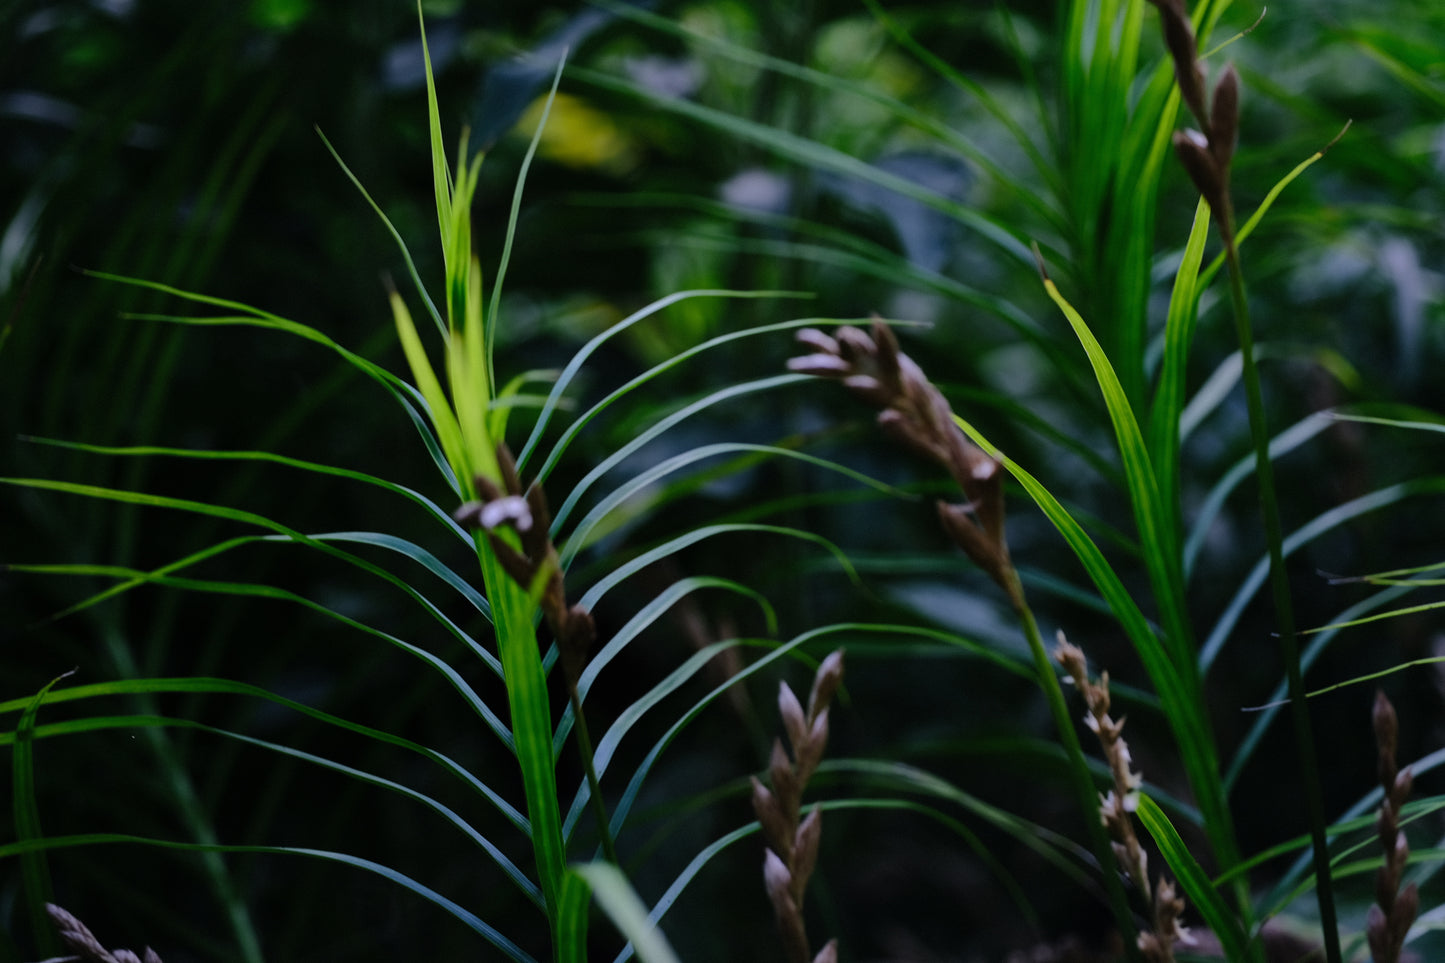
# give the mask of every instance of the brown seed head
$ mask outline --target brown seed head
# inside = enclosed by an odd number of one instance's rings
[[[1229,63],[1222,72],[1213,92],[1210,121],[1209,143],[1218,169],[1227,180],[1233,152],[1237,141],[1238,131],[1240,86],[1238,74],[1233,65]]]
[[[833,697],[841,683],[844,671],[844,649],[837,649],[824,659],[816,672],[809,698],[808,709],[809,716],[815,716],[830,705]]]

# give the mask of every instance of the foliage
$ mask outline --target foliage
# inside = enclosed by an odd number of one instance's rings
[[[108,936],[177,958],[623,957],[700,959],[776,958],[750,774],[774,773],[772,694],[841,644],[851,669],[832,711],[833,741],[807,786],[823,827],[808,902],[843,959],[946,953],[984,956],[1149,927],[1146,908],[1122,886],[1090,790],[1122,777],[1079,745],[1077,698],[1062,689],[1041,640],[1059,627],[1111,676],[1143,779],[1137,812],[1197,927],[1206,923],[1233,958],[1256,959],[1282,927],[1318,934],[1314,892],[1337,892],[1345,954],[1363,952],[1371,879],[1386,864],[1364,812],[1378,805],[1367,674],[1392,689],[1416,801],[1391,803],[1404,831],[1425,838],[1438,821],[1431,678],[1435,533],[1417,519],[1441,489],[1432,367],[1439,359],[1440,174],[1428,150],[1443,102],[1431,32],[1398,29],[1413,4],[1272,13],[1242,38],[1260,11],[1209,0],[1191,10],[1210,84],[1234,61],[1243,105],[1230,176],[1240,257],[1210,238],[1223,201],[1201,202],[1170,147],[1181,113],[1173,40],[1144,0],[1071,0],[1052,7],[707,1],[650,8],[599,0],[580,13],[432,4],[423,47],[407,5],[240,4],[204,29],[162,4],[65,5],[15,18],[0,54],[14,136],[0,260],[5,692],[14,830],[2,843],[9,960],[54,953],[40,907],[53,896]],[[838,325],[882,313],[973,447],[998,465],[1000,555],[977,568],[949,545],[983,504],[969,488],[952,530],[919,501],[950,498],[943,476],[871,432],[868,408],[781,366],[799,329],[812,347],[852,343]],[[1331,882],[1307,863],[1295,755],[1276,722],[1310,696]],[[560,598],[597,621],[597,648],[571,668],[554,607]],[[1271,570],[1300,627],[1298,657],[1279,651],[1262,587]],[[1416,843],[1405,878],[1436,906],[1438,849]],[[506,444],[555,509],[550,526],[506,468]],[[1280,520],[1261,531],[1256,498],[1272,461]],[[616,927],[587,922],[593,897]],[[1425,925],[1406,945],[1430,953]]]

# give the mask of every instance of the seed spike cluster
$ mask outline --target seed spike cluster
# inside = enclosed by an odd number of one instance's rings
[[[90,930],[73,915],[57,905],[46,903],[45,909],[70,955],[48,959],[41,963],[163,963],[155,951],[146,946],[141,956],[127,949],[106,950]]]
[[[1086,653],[1066,640],[1060,631],[1054,655],[1082,695],[1088,710],[1084,722],[1098,738],[1113,778],[1113,789],[1100,797],[1100,817],[1108,832],[1120,868],[1128,876],[1151,911],[1152,930],[1139,933],[1137,946],[1148,963],[1173,963],[1175,943],[1192,944],[1194,940],[1179,921],[1185,905],[1169,879],[1161,878],[1157,887],[1152,887],[1149,879],[1146,853],[1140,843],[1133,824],[1142,777],[1132,769],[1132,756],[1122,735],[1125,719],[1114,720],[1109,714],[1111,703],[1108,672],[1102,672],[1097,682],[1088,678]]]
[[[1182,164],[1200,192],[1209,204],[1226,235],[1226,241],[1232,243],[1232,214],[1230,206],[1229,171],[1238,134],[1239,76],[1231,63],[1225,67],[1215,85],[1211,99],[1206,99],[1205,75],[1199,59],[1195,34],[1183,0],[1148,0],[1159,10],[1165,42],[1175,66],[1175,72],[1182,99],[1193,115],[1201,130],[1178,131],[1174,134],[1173,143]]]
[[[1409,854],[1408,842],[1399,827],[1400,811],[1411,793],[1413,778],[1410,769],[1398,770],[1396,762],[1398,723],[1395,710],[1383,692],[1377,690],[1372,712],[1372,720],[1378,749],[1378,776],[1384,795],[1377,821],[1378,835],[1384,851],[1384,864],[1376,877],[1376,903],[1367,910],[1366,932],[1374,963],[1397,963],[1408,932],[1418,913],[1419,901],[1417,884],[1413,882],[1401,889],[1400,885]]]
[[[821,835],[821,808],[815,804],[804,818],[801,813],[803,790],[821,761],[828,738],[828,708],[843,676],[843,651],[837,649],[821,663],[816,673],[806,710],[786,683],[780,683],[778,705],[792,753],[791,760],[780,739],[774,739],[769,765],[770,789],[754,776],[752,803],[766,842],[763,873],[766,892],[774,908],[788,963],[837,963],[837,940],[830,940],[815,956],[811,954],[801,908],[807,884],[815,867]]]
[[[568,606],[560,562],[549,534],[550,514],[543,489],[535,483],[524,490],[512,455],[504,443],[496,446],[497,461],[504,489],[485,476],[478,475],[474,480],[482,500],[466,503],[453,514],[458,523],[483,529],[500,565],[516,583],[538,597],[541,610],[558,643],[563,670],[574,689],[596,636],[595,624],[589,613],[579,605]],[[516,532],[520,549],[499,533],[505,528]]]
[[[802,329],[796,339],[814,352],[788,361],[789,370],[840,379],[856,396],[880,409],[879,426],[913,450],[943,466],[949,472],[969,500],[964,504],[936,503],[940,522],[948,536],[1007,593],[1016,606],[1023,605],[1004,535],[1003,471],[999,462],[972,444],[955,423],[950,405],[913,360],[902,352],[890,327],[875,320],[870,333],[845,325],[833,337],[818,329]]]

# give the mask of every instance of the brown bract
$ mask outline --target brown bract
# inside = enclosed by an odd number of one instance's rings
[[[42,963],[161,963],[161,959],[155,951],[147,946],[140,956],[127,949],[106,950],[88,928],[69,912],[54,904],[47,903],[45,909],[55,927],[60,938],[72,955],[52,958]]]
[[[1409,847],[1404,833],[1400,831],[1400,814],[1411,793],[1413,781],[1411,771],[1397,769],[1398,720],[1393,705],[1378,689],[1372,711],[1372,720],[1378,750],[1378,776],[1384,795],[1377,821],[1378,834],[1384,853],[1384,862],[1376,878],[1376,903],[1367,911],[1366,932],[1374,963],[1398,963],[1407,934],[1418,913],[1419,899],[1417,886],[1413,881],[1401,890],[1400,886],[1409,855]]]
[[[1102,673],[1097,681],[1089,678],[1085,654],[1059,631],[1054,656],[1083,696],[1088,712],[1083,721],[1096,735],[1103,750],[1113,778],[1113,789],[1100,797],[1100,818],[1108,831],[1116,859],[1151,911],[1153,929],[1139,934],[1137,945],[1144,958],[1151,963],[1173,963],[1175,944],[1190,944],[1195,941],[1179,921],[1185,905],[1169,879],[1161,878],[1156,886],[1151,885],[1147,865],[1147,854],[1142,848],[1133,823],[1142,777],[1132,769],[1132,757],[1123,736],[1124,719],[1113,719],[1109,714],[1111,703],[1108,673]]]
[[[774,741],[768,766],[771,790],[756,778],[752,778],[752,803],[767,845],[764,861],[764,887],[774,909],[787,963],[834,963],[837,958],[836,941],[829,941],[815,957],[811,953],[801,910],[805,890],[816,864],[821,835],[821,808],[816,805],[802,818],[802,792],[823,757],[828,735],[828,707],[843,677],[843,653],[841,649],[828,656],[817,669],[806,710],[786,683],[780,683],[778,705],[792,753],[791,760],[780,739]]]
[[[1182,100],[1192,113],[1201,130],[1177,131],[1172,140],[1182,165],[1214,213],[1228,241],[1232,241],[1232,215],[1229,192],[1229,173],[1238,131],[1239,99],[1239,77],[1233,65],[1227,65],[1221,73],[1210,98],[1205,97],[1205,74],[1199,59],[1192,23],[1182,0],[1148,0],[1159,10],[1163,35],[1175,68],[1175,73]]]
[[[540,608],[556,639],[567,679],[574,688],[596,636],[595,623],[585,608],[567,603],[561,566],[549,533],[550,513],[543,490],[535,483],[523,490],[513,457],[505,444],[497,444],[497,458],[506,490],[482,475],[473,479],[482,500],[466,503],[453,514],[457,522],[482,529],[498,561],[509,577],[528,592],[540,591]],[[515,533],[515,542],[501,533],[507,530]]]
[[[1003,471],[999,462],[970,442],[956,423],[950,405],[914,361],[901,351],[895,336],[888,326],[875,320],[870,333],[849,325],[839,328],[834,337],[814,328],[800,330],[796,339],[814,352],[788,361],[789,369],[797,372],[838,379],[858,397],[881,410],[877,420],[881,428],[913,450],[938,464],[950,473],[968,500],[965,504],[936,503],[940,524],[949,537],[1008,593],[1016,605],[1021,602],[1004,535]]]

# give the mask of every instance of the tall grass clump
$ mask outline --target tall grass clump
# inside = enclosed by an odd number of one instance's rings
[[[1331,349],[1255,345],[1241,248],[1289,186],[1324,155],[1323,148],[1278,169],[1247,216],[1235,214],[1233,186],[1243,84],[1232,65],[1207,71],[1205,52],[1228,4],[1065,3],[1047,63],[1054,88],[1041,79],[1025,47],[1026,27],[1004,10],[990,16],[986,27],[1017,60],[1021,90],[981,82],[934,53],[916,37],[939,25],[925,14],[868,3],[877,30],[967,102],[967,122],[949,125],[874,87],[740,49],[714,35],[688,32],[641,13],[624,14],[726,60],[795,80],[803,97],[859,104],[907,142],[960,158],[986,185],[978,205],[897,175],[884,149],[871,164],[820,134],[806,138],[694,103],[648,102],[733,137],[854,199],[887,190],[916,217],[949,222],[967,249],[962,277],[851,239],[836,238],[804,212],[793,218],[734,210],[718,217],[763,225],[782,239],[738,248],[787,255],[824,273],[842,260],[933,297],[925,302],[937,321],[929,364],[967,372],[951,406],[885,328],[803,333],[795,370],[840,380],[879,415],[878,424],[948,476],[964,501],[938,504],[938,532],[960,547],[1011,608],[1031,662],[1007,661],[1042,687],[1075,785],[1114,926],[1155,959],[1170,928],[1122,893],[1109,839],[1098,832],[1092,770],[1074,735],[1024,587],[1083,602],[1092,625],[1103,612],[1129,643],[1151,691],[1129,695],[1162,717],[1190,790],[1187,802],[1145,785],[1132,803],[1190,905],[1230,959],[1262,959],[1287,939],[1267,923],[1285,907],[1278,894],[1314,891],[1319,917],[1312,934],[1329,960],[1341,958],[1329,839],[1348,823],[1329,824],[1302,670],[1321,648],[1301,652],[1285,560],[1335,528],[1436,484],[1428,478],[1361,494],[1286,529],[1273,464],[1346,413],[1308,418],[1284,430],[1272,425],[1259,357],[1293,350],[1350,375]],[[1256,759],[1262,733],[1287,704],[1294,732],[1291,785],[1312,854],[1307,874],[1297,863],[1268,897],[1257,890],[1260,856],[1246,859],[1236,823],[1252,806],[1239,789],[1241,772]],[[1264,671],[1257,641],[1242,639],[1242,612],[1266,580],[1271,584],[1277,657],[1287,701],[1271,707],[1238,743],[1219,740],[1241,726],[1215,723],[1216,704],[1240,706],[1239,693],[1206,683],[1226,645]],[[1249,478],[1257,485],[1259,563],[1229,575],[1239,587],[1219,608],[1196,609],[1202,547],[1225,501]],[[1042,512],[1077,564],[1030,572],[1003,538],[1005,476]],[[1201,423],[1224,410],[1241,393],[1249,430],[1249,454],[1216,478],[1188,476],[1185,443]],[[1236,344],[1202,380],[1196,335],[1221,304],[1229,306]],[[976,627],[938,603],[911,605],[965,650],[973,632],[999,633],[987,617]],[[1177,218],[1165,190],[1178,162],[1198,193],[1192,221]],[[877,561],[877,571],[896,576],[900,601],[911,594],[903,577],[943,565]],[[1043,312],[1023,272],[1034,263],[1062,329]],[[977,587],[955,594],[960,610],[979,613]],[[626,89],[613,77],[582,75],[603,90]],[[1165,257],[1155,251],[1162,212],[1168,212]],[[982,738],[950,742],[960,754],[981,751]],[[1181,105],[1200,130],[1179,132]],[[1033,528],[1026,535],[1037,552],[1046,544]],[[1079,571],[1092,583],[1087,591],[1069,580]],[[1218,231],[1219,251],[1208,258],[1212,228]],[[937,345],[957,345],[963,357],[951,357]]]

